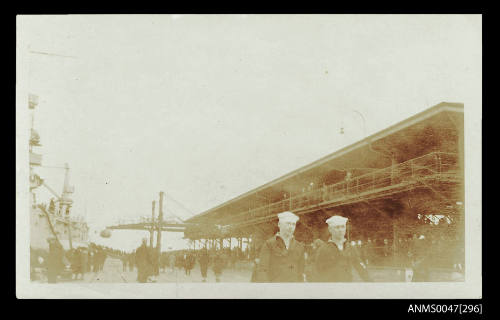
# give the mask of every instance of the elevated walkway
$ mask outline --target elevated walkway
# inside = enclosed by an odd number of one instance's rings
[[[434,187],[441,188],[439,184],[446,188],[451,185],[455,186],[462,182],[462,177],[459,168],[458,155],[453,153],[433,152],[426,155],[403,162],[396,165],[373,171],[353,178],[295,195],[287,199],[254,209],[240,212],[218,220],[214,224],[228,225],[232,228],[239,228],[249,225],[261,223],[276,218],[277,213],[290,210],[298,214],[303,214],[323,209],[375,199],[382,198],[419,187],[433,188]]]
[[[149,231],[153,228],[156,231],[158,227],[157,223],[145,222],[138,223],[120,224],[107,227],[107,229],[120,230],[144,230]],[[184,232],[185,228],[190,224],[180,223],[162,223],[162,231],[175,232]]]

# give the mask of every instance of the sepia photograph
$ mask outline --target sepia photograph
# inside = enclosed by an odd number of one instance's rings
[[[296,14],[223,14],[71,15],[17,15],[16,55],[16,293],[18,298],[300,298],[342,299],[391,298],[481,298],[482,212],[481,198],[482,52],[482,15]]]

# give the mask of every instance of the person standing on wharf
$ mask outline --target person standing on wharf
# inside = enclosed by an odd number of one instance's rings
[[[256,275],[256,282],[304,282],[304,266],[305,262],[304,255],[304,245],[300,242],[294,239],[295,226],[300,217],[288,211],[278,214],[279,222],[278,221],[279,232],[265,242],[262,247]]]
[[[365,266],[356,252],[345,240],[347,218],[336,215],[326,220],[331,237],[327,242],[323,242],[319,247],[316,255],[315,264],[315,281],[320,282],[352,282],[352,267],[354,267],[364,281],[371,281]]]

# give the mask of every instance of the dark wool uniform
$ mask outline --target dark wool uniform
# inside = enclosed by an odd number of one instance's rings
[[[207,273],[209,261],[209,256],[207,251],[206,250],[202,250],[199,255],[199,262],[201,274],[203,278],[205,278],[207,277]]]
[[[334,242],[329,241],[321,244],[317,250],[315,260],[315,281],[320,282],[351,282],[353,278],[352,273],[352,268],[354,267],[364,281],[371,281],[365,268],[361,263],[361,261],[356,251],[346,242],[342,251],[340,250]]]
[[[143,244],[136,250],[135,259],[138,271],[138,282],[145,283],[148,277],[153,274],[153,264],[151,254],[151,250],[147,246]]]
[[[49,283],[57,283],[57,277],[61,272],[64,268],[63,259],[64,253],[64,249],[58,242],[54,241],[49,244],[49,252],[47,262],[47,277]]]
[[[304,264],[305,264],[304,253],[304,245],[293,238],[290,241],[289,247],[287,250],[284,240],[278,235],[276,235],[265,242],[261,249],[259,262],[257,266],[256,278],[256,282],[303,282]]]

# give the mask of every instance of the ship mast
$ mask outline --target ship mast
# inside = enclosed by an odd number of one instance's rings
[[[59,197],[56,192],[49,187],[33,170],[33,166],[41,166],[42,156],[32,152],[34,146],[41,146],[39,143],[40,138],[38,134],[34,129],[34,111],[33,111],[38,104],[38,95],[29,94],[29,109],[32,111],[31,116],[31,133],[29,146],[30,168],[30,191],[42,185],[46,187],[50,192],[56,196],[59,201],[59,214],[64,217],[67,223],[69,239],[69,244],[71,251],[73,248],[72,243],[70,211],[73,201],[70,196],[74,191],[74,187],[69,185],[69,166],[66,162],[64,167],[65,171],[65,175],[63,188],[61,196]],[[36,51],[30,50],[28,45],[29,54],[34,54],[67,58],[78,58],[73,56],[69,56],[46,52]],[[33,204],[36,204],[35,194],[33,191]],[[49,224],[51,223],[48,216]],[[55,234],[56,238],[57,240],[57,234]]]
[[[62,211],[67,222],[68,229],[69,245],[71,251],[73,249],[72,242],[71,226],[70,213],[70,209],[73,202],[74,201],[70,198],[70,194],[73,193],[73,187],[69,185],[69,167],[68,163],[65,163],[65,175],[63,189],[59,204]]]
[[[34,166],[41,166],[41,162],[42,156],[33,152],[33,146],[40,146],[40,138],[34,127],[34,113],[33,111],[38,104],[38,96],[31,94],[29,96],[29,109],[32,110],[31,117],[30,140],[29,145],[30,167],[30,191],[42,185],[46,187],[52,194],[56,196],[59,202],[59,213],[64,219],[68,227],[69,245],[71,250],[73,249],[72,242],[70,211],[73,201],[70,196],[74,191],[74,187],[69,185],[69,166],[66,162],[64,167],[65,171],[65,175],[63,188],[60,196],[41,179],[34,171]],[[36,196],[34,192],[32,192],[32,197],[33,205],[36,205]]]
[[[29,108],[31,112],[31,125],[30,129],[29,150],[29,163],[30,169],[29,173],[30,181],[30,191],[40,186],[44,182],[34,171],[34,166],[41,166],[42,156],[33,152],[33,146],[40,146],[40,138],[38,134],[34,128],[34,110],[38,103],[38,97],[30,93],[28,97]],[[33,191],[31,200],[33,205],[36,205],[36,197]]]

